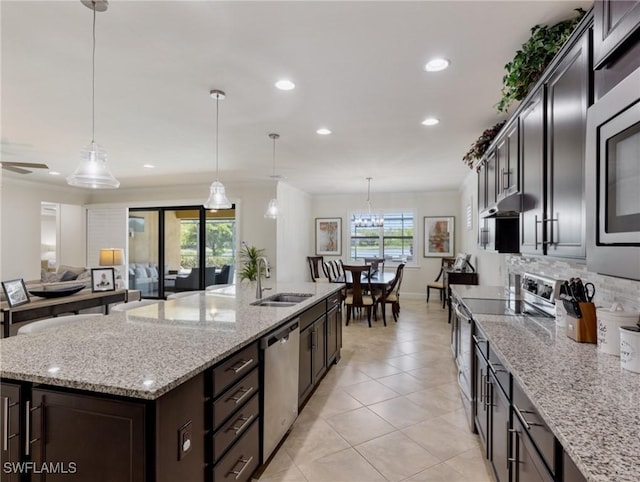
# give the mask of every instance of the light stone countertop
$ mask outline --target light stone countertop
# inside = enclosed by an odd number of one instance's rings
[[[343,285],[330,283],[274,283],[267,279],[263,285],[273,289],[264,293],[265,298],[277,293],[312,293],[312,297],[291,307],[260,307],[251,305],[255,300],[255,285],[233,285],[216,290],[146,306],[123,312],[113,312],[107,316],[75,322],[36,334],[16,336],[0,340],[0,377],[10,379],[150,400],[157,398],[297,315],[321,300],[340,290]]]
[[[546,423],[588,481],[637,482],[640,478],[640,374],[621,369],[619,357],[598,352],[595,344],[577,343],[565,335],[565,327],[557,327],[553,319],[534,319],[523,316],[473,315],[474,319],[488,337],[490,350],[495,351],[534,405]],[[456,286],[452,288],[459,297],[479,298],[488,293],[498,294],[502,288],[478,287],[477,291],[465,286]]]

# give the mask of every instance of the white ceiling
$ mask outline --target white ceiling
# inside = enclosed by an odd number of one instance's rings
[[[288,183],[310,193],[366,192],[366,176],[372,176],[372,193],[456,189],[469,170],[460,159],[482,131],[502,118],[495,111],[505,66],[537,23],[552,23],[571,16],[573,7],[589,8],[592,2],[578,1],[314,2],[112,1],[107,12],[97,14],[96,75],[96,141],[107,149],[111,170],[124,187],[211,182],[215,176],[215,101],[208,96],[212,88],[226,90],[227,98],[220,103],[220,180],[224,182],[272,182],[272,142],[267,133],[280,133],[276,146],[277,171]],[[78,1],[1,1],[1,113],[2,161],[45,162],[63,175],[56,178],[35,170],[28,179],[62,184],[79,163],[79,151],[91,141],[91,42],[92,12]],[[452,67],[441,73],[425,73],[423,64],[435,55],[450,58]],[[274,82],[284,76],[296,82],[296,90],[285,92],[275,89]],[[420,122],[430,115],[442,120],[436,127],[424,127]],[[325,125],[334,133],[321,137],[314,132]],[[145,163],[155,164],[155,170],[142,168]],[[5,171],[5,177],[20,177]]]

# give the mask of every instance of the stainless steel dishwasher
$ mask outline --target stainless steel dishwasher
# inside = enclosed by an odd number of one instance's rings
[[[281,328],[265,337],[261,341],[260,346],[263,351],[264,369],[264,381],[263,388],[264,392],[263,429],[263,462],[266,462],[295,420],[298,414],[298,395],[300,324],[297,317]]]

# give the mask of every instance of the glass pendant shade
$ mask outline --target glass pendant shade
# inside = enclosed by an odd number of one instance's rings
[[[91,144],[81,151],[81,162],[77,169],[66,179],[68,184],[73,186],[97,189],[119,188],[120,183],[112,174],[106,166],[107,155],[106,150],[92,140]]]
[[[204,204],[204,208],[213,210],[222,209],[229,209],[232,207],[232,203],[228,199],[226,196],[225,189],[224,185],[218,181],[213,181],[210,187],[210,194],[208,199]]]
[[[368,214],[363,214],[353,215],[353,222],[356,227],[384,227],[384,216],[372,213],[370,197],[370,186],[372,178],[368,177],[367,179],[368,183],[368,189],[367,202]]]
[[[277,199],[274,198],[269,201],[267,210],[266,211],[264,217],[270,219],[276,219],[278,215],[278,206]]]

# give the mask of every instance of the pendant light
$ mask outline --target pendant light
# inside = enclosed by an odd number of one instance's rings
[[[219,169],[218,150],[219,138],[218,134],[219,126],[219,101],[224,99],[226,94],[220,90],[210,90],[210,96],[216,100],[216,140],[215,147],[216,169],[216,176],[215,181],[211,184],[209,197],[204,204],[204,208],[212,210],[225,209],[229,209],[233,206],[226,196],[224,185],[220,182],[218,177]]]
[[[95,71],[96,23],[96,12],[103,12],[107,10],[109,3],[105,0],[81,0],[83,5],[93,10],[93,33],[92,37],[93,41],[92,54],[92,139],[90,144],[81,151],[81,163],[72,175],[67,178],[67,184],[73,186],[97,189],[118,188],[120,183],[112,174],[106,165],[107,157],[106,150],[101,146],[95,142]]]
[[[279,177],[275,171],[276,159],[276,154],[275,156],[276,149],[275,147],[276,141],[280,136],[276,133],[271,133],[267,135],[273,140],[273,169],[271,178],[275,180],[274,192],[274,196],[269,202],[268,207],[265,213],[264,217],[270,219],[276,219],[278,215],[277,190],[278,181]]]
[[[368,215],[353,215],[353,220],[356,227],[382,227],[384,224],[384,218],[382,215],[378,216],[376,214],[372,214],[370,196],[370,187],[372,178],[367,176],[368,186],[367,205],[368,211]]]

